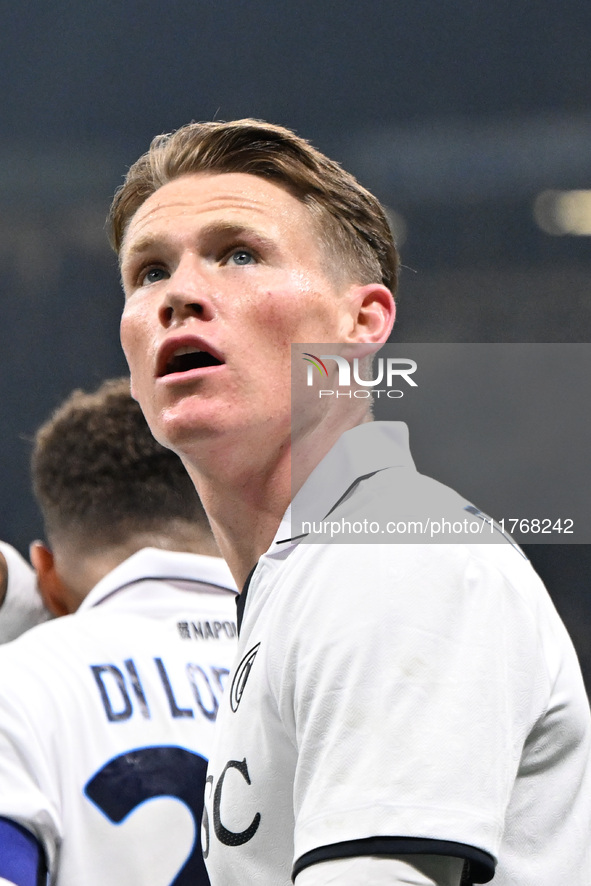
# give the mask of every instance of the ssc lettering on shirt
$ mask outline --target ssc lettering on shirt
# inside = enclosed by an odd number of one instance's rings
[[[202,717],[212,722],[216,719],[225,680],[229,672],[228,667],[203,666],[188,662],[185,667],[183,677],[174,682],[162,658],[153,657],[153,670],[143,679],[132,657],[120,663],[108,663],[89,665],[107,720],[113,723],[126,722],[136,715],[151,720],[151,692],[163,692],[173,719]]]
[[[230,759],[226,764],[216,783],[213,775],[208,776],[206,780],[206,798],[203,812],[202,827],[203,837],[202,842],[204,859],[209,857],[211,833],[208,807],[213,799],[212,809],[213,813],[213,829],[216,837],[223,845],[236,847],[244,844],[253,839],[259,827],[261,820],[261,812],[256,812],[249,823],[245,822],[245,826],[241,831],[232,830],[224,825],[221,818],[222,796],[226,779],[231,772],[229,781],[234,777],[242,779],[247,786],[252,785],[246,758],[240,761]]]
[[[177,623],[178,631],[181,639],[207,640],[234,639],[237,637],[237,626],[235,622],[231,621],[203,621],[193,622],[183,621]]]

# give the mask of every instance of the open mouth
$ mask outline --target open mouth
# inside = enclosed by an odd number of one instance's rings
[[[202,351],[194,348],[187,347],[185,348],[179,348],[170,358],[167,362],[162,373],[163,376],[175,373],[181,373],[196,369],[222,365],[222,361],[206,351]]]

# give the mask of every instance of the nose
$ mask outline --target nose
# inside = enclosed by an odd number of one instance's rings
[[[164,288],[163,297],[159,310],[160,323],[166,327],[183,322],[192,317],[207,321],[214,318],[214,307],[210,293],[211,288],[208,283],[206,274],[200,267],[196,257],[188,256],[183,258],[169,278]]]

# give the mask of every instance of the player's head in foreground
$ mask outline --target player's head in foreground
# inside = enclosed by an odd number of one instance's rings
[[[93,393],[74,391],[36,433],[31,465],[34,491],[43,516],[48,545],[36,541],[31,547],[31,557],[46,604],[56,615],[75,611],[86,595],[103,576],[138,550],[148,546],[204,554],[218,554],[204,511],[191,481],[178,457],[155,441],[136,402],[130,395],[128,378],[107,380]]]
[[[208,434],[249,434],[250,441],[281,445],[290,416],[290,343],[331,342],[370,344],[387,340],[393,320],[398,258],[386,215],[380,203],[345,170],[286,128],[248,119],[225,123],[194,123],[154,140],[148,152],[133,165],[113,202],[110,215],[111,240],[119,255],[126,302],[122,320],[122,341],[131,369],[133,389],[157,438],[185,454],[200,426]]]
[[[241,120],[228,123],[194,123],[154,140],[148,152],[131,167],[110,211],[112,242],[118,252],[125,299],[120,336],[130,369],[133,391],[157,440],[179,453],[205,505],[221,549],[239,583],[268,544],[292,495],[344,431],[371,418],[367,399],[310,402],[303,389],[291,388],[291,344],[334,343],[342,356],[368,357],[388,338],[393,322],[398,258],[385,213],[379,202],[346,171],[287,129],[253,120]],[[336,387],[336,365],[325,386]],[[239,567],[235,557],[237,548],[243,549]]]

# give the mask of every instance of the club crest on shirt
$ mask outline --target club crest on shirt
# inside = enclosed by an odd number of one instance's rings
[[[258,642],[254,647],[247,652],[240,663],[233,678],[230,693],[230,705],[233,712],[236,712],[241,701],[244,689],[260,646]]]

